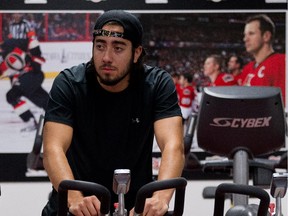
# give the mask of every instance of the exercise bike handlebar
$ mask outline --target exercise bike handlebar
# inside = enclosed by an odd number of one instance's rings
[[[135,210],[134,216],[138,216],[142,214],[144,210],[145,202],[146,198],[151,197],[155,191],[163,190],[167,189],[171,189],[175,188],[176,190],[175,194],[174,211],[172,212],[167,212],[166,216],[172,215],[175,216],[179,216],[183,214],[184,204],[185,195],[185,191],[187,183],[187,179],[180,177],[176,178],[164,180],[161,180],[149,183],[141,187],[137,194],[136,198],[134,212]]]
[[[215,197],[214,216],[223,216],[224,208],[225,193],[234,193],[252,196],[260,199],[260,202],[258,210],[258,216],[266,215],[267,213],[270,201],[270,197],[268,193],[262,189],[254,186],[249,185],[245,185],[229,183],[222,183],[217,187]]]
[[[68,209],[67,208],[67,200],[68,190],[76,190],[90,193],[94,195],[99,199],[101,203],[100,210],[101,216],[109,215],[110,209],[110,204],[111,196],[109,190],[105,187],[101,185],[96,183],[77,180],[63,180],[60,184],[58,190],[58,216],[67,216]],[[73,215],[69,213],[68,215],[72,216]]]

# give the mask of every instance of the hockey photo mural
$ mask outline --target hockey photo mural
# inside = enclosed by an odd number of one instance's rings
[[[0,96],[0,152],[0,181],[22,181],[47,180],[47,176],[42,163],[42,133],[45,111],[45,107],[50,89],[54,79],[58,73],[66,68],[85,62],[90,61],[92,52],[92,36],[93,24],[99,15],[104,11],[100,8],[91,12],[78,10],[53,11],[53,7],[49,12],[34,11],[32,4],[32,10],[0,10]],[[153,65],[163,68],[172,75],[186,72],[192,75],[195,93],[193,109],[197,110],[203,88],[210,85],[209,79],[204,72],[204,63],[207,57],[214,55],[222,57],[222,71],[226,73],[232,73],[229,67],[229,59],[232,55],[241,57],[244,66],[253,60],[253,55],[245,50],[244,34],[245,20],[252,15],[266,14],[275,24],[276,29],[273,47],[275,52],[285,54],[287,50],[286,40],[287,36],[287,11],[281,9],[275,10],[264,9],[260,11],[242,9],[230,10],[225,7],[209,11],[192,9],[186,10],[164,10],[165,4],[162,4],[158,10],[151,10],[151,4],[147,4],[147,10],[143,11],[130,9],[140,20],[144,28],[144,47],[148,55],[145,60],[147,64]],[[153,162],[153,167],[156,173],[161,160],[156,156]],[[282,77],[276,78],[284,81],[287,68]],[[108,4],[109,0],[99,2],[99,4]],[[197,149],[197,139],[193,144],[193,148]],[[287,86],[282,89],[284,96]],[[283,101],[287,104],[287,94]],[[85,4],[94,4],[87,0]],[[157,156],[157,146],[154,150]]]

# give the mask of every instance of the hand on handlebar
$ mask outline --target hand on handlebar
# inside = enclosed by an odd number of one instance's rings
[[[81,196],[74,196],[73,198],[69,199],[69,212],[76,216],[96,216],[100,215],[100,202],[97,198],[96,196],[89,196],[85,197]]]
[[[144,206],[143,216],[161,216],[165,215],[169,208],[167,202],[166,202],[162,199],[160,199],[160,197],[154,195],[152,198],[147,198],[145,202],[145,208]],[[129,216],[134,216],[134,208],[130,211]]]

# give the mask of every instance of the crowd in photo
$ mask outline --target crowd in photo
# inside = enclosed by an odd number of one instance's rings
[[[211,85],[211,77],[205,74],[204,67],[205,62],[210,55],[218,55],[221,72],[232,73],[228,67],[228,61],[231,56],[238,56],[242,62],[242,66],[253,60],[253,54],[246,52],[244,41],[244,29],[246,18],[254,14],[246,13],[188,13],[168,14],[136,14],[143,24],[144,32],[144,47],[148,54],[145,59],[146,63],[155,66],[165,69],[171,74],[179,74],[188,73],[192,75],[192,83],[198,93],[205,86]],[[92,31],[94,22],[100,14],[74,13],[29,13],[27,14],[20,14],[23,20],[25,20],[35,32],[37,37],[40,42],[61,41],[92,41]],[[276,31],[273,46],[274,51],[280,53],[285,53],[285,13],[268,13],[269,16],[275,24]],[[2,41],[9,37],[9,28],[15,23],[14,14],[2,14]]]

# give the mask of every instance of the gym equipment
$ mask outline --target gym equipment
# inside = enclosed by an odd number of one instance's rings
[[[195,131],[197,123],[197,113],[193,112],[189,116],[187,122],[187,127],[184,138],[184,150],[186,156],[190,151],[192,143],[194,136]]]
[[[194,112],[192,112],[189,116],[187,120],[187,127],[185,132],[184,141],[184,149],[185,159],[184,170],[194,170],[199,169],[201,168],[201,164],[197,157],[194,153],[190,152],[191,147],[195,132],[197,124],[197,118],[198,114]]]
[[[113,189],[114,193],[118,195],[118,205],[113,214],[113,216],[125,216],[127,215],[127,211],[125,208],[125,203],[124,196],[129,190],[131,177],[130,174],[130,170],[128,169],[117,169],[114,171],[113,182]]]
[[[272,175],[278,163],[269,160],[254,158],[278,151],[285,143],[285,134],[286,126],[284,109],[281,96],[281,89],[274,87],[264,87],[224,86],[222,87],[206,87],[204,89],[196,124],[191,121],[196,129],[187,128],[186,136],[190,135],[190,141],[188,140],[185,146],[185,152],[192,147],[188,142],[192,143],[193,133],[197,129],[197,134],[198,146],[209,153],[227,158],[229,160],[213,162],[199,162],[204,171],[209,169],[213,171],[218,169],[233,172],[233,183],[248,186],[250,168],[252,168],[253,179],[254,185],[264,185],[271,180]],[[232,200],[234,205],[248,206],[248,195],[233,194]]]
[[[258,87],[231,86],[227,87],[209,87],[204,89],[198,117],[197,137],[199,146],[209,152],[224,156],[232,156],[238,149],[242,149],[252,155],[261,155],[270,153],[281,148],[285,142],[285,120],[284,109],[281,97],[281,92],[279,88],[273,87]]]
[[[138,216],[142,214],[144,209],[145,203],[146,198],[151,197],[154,192],[160,190],[171,189],[176,188],[175,194],[174,209],[173,211],[168,211],[165,216],[182,216],[184,208],[185,192],[187,182],[186,178],[181,177],[169,179],[151,182],[141,187],[137,193],[135,204],[135,211],[134,215]],[[110,215],[110,204],[111,196],[109,190],[105,187],[101,185],[94,183],[85,181],[73,180],[63,180],[60,184],[58,190],[58,216],[72,216],[72,214],[68,212],[67,202],[67,198],[68,190],[75,190],[82,191],[88,193],[93,194],[100,200],[101,204],[100,208],[101,216],[106,216]],[[113,190],[118,195],[122,193],[122,195],[118,197],[119,204],[113,215],[122,216],[126,215],[125,207],[123,198],[123,194],[127,193],[129,189],[130,181],[130,171],[125,169],[114,170],[113,185]],[[123,205],[121,210],[118,206]]]
[[[249,195],[260,199],[260,203],[259,206],[254,204],[238,205],[235,206],[231,208],[227,211],[226,216],[251,216],[249,215],[266,216],[267,214],[267,210],[269,206],[270,200],[269,194],[264,190],[258,187],[254,186],[238,184],[226,183],[222,183],[217,187],[215,196],[214,215],[215,216],[223,216],[224,210],[225,193],[233,193]]]
[[[270,193],[272,197],[276,199],[276,210],[275,214],[272,215],[275,216],[283,216],[282,212],[282,208],[281,199],[282,198],[285,196],[287,189],[288,177],[288,173],[274,173],[271,182]]]
[[[94,194],[100,201],[101,202],[100,211],[101,216],[108,216],[110,211],[110,204],[111,196],[109,190],[105,187],[99,184],[95,183],[77,180],[63,180],[60,184],[58,188],[58,216],[68,216],[68,215],[72,216],[73,215],[69,213],[67,214],[68,210],[67,203],[68,190],[77,190]]]
[[[175,196],[174,207],[174,211],[168,211],[165,216],[181,216],[183,213],[184,208],[185,192],[186,187],[187,183],[186,179],[182,177],[178,177],[180,178],[175,178],[171,179],[156,181],[149,183],[141,187],[139,191],[137,193],[135,205],[135,212],[134,216],[140,216],[143,212],[146,198],[151,197],[154,192],[156,191],[175,188],[176,189]]]

